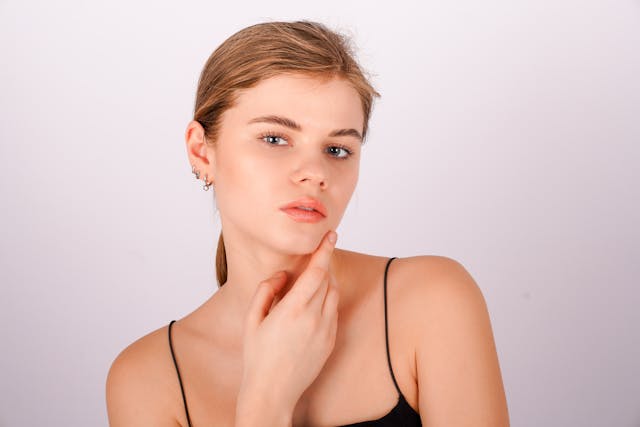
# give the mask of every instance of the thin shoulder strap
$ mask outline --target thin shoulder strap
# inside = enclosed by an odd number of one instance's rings
[[[188,427],[191,427],[191,422],[190,418],[185,394],[183,384],[178,365],[175,355],[173,347],[172,338],[172,326],[177,321],[172,320],[168,327],[168,337],[170,350],[173,361],[177,375],[179,383],[183,401],[187,422]]]
[[[390,354],[389,345],[388,321],[387,306],[387,276],[389,267],[391,263],[397,257],[393,257],[388,260],[385,268],[384,277],[384,305],[385,327],[385,333],[386,345],[387,357],[390,373],[396,388],[401,396],[403,395],[398,385],[393,371]]]

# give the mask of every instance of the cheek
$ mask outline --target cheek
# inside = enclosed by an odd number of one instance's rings
[[[264,157],[260,157],[250,150],[243,149],[241,146],[234,150],[227,150],[219,156],[216,174],[219,186],[216,191],[220,193],[220,203],[231,207],[238,206],[246,207],[248,204],[255,208],[259,208],[260,202],[265,200],[265,195],[271,194],[273,182],[270,178],[274,177],[278,170],[274,162],[265,161]]]
[[[356,166],[343,175],[341,180],[339,182],[335,182],[334,185],[339,193],[340,200],[345,204],[345,209],[353,194],[357,185],[359,174],[358,167]]]
[[[260,164],[257,159],[253,157],[243,141],[226,140],[217,154],[217,168],[216,173],[221,186],[230,189],[246,189],[250,183],[257,184],[257,179],[260,172]]]

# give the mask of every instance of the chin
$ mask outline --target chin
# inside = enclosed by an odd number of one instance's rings
[[[287,232],[283,230],[279,234],[277,246],[281,252],[291,255],[306,255],[315,251],[323,237],[329,229],[328,227],[310,227],[308,230],[304,231]]]

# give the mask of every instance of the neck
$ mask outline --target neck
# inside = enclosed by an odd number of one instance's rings
[[[227,232],[225,232],[225,249],[227,260],[227,280],[218,292],[225,301],[225,310],[230,318],[235,319],[237,325],[241,328],[243,323],[239,320],[245,318],[250,304],[260,282],[264,281],[280,271],[285,271],[287,275],[286,285],[276,298],[276,302],[283,298],[296,282],[306,268],[311,257],[311,253],[303,254],[295,254],[279,252],[253,243],[249,244],[239,244],[238,239],[227,239]],[[344,304],[343,297],[344,291],[340,285],[343,274],[340,261],[343,251],[335,248],[330,262],[329,271],[336,279],[340,292],[340,307]]]

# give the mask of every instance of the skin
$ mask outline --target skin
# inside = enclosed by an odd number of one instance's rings
[[[397,404],[398,395],[388,369],[385,350],[382,276],[388,258],[334,248],[328,237],[338,226],[357,184],[362,142],[353,131],[330,137],[337,129],[363,131],[363,112],[357,92],[343,79],[320,80],[298,75],[281,75],[266,80],[240,94],[234,106],[223,114],[219,137],[213,144],[205,142],[203,128],[196,122],[190,122],[185,133],[189,161],[214,184],[225,241],[229,274],[227,283],[200,307],[174,324],[173,338],[194,425],[245,426],[255,425],[310,426],[342,425],[381,417]],[[507,407],[488,311],[481,292],[470,274],[456,260],[435,256],[418,256],[393,260],[388,275],[388,299],[390,350],[394,373],[400,389],[410,405],[419,412],[424,426],[509,426]],[[107,380],[107,404],[111,426],[187,426],[181,395],[167,343],[167,327],[162,327],[130,345],[114,361]],[[315,197],[326,206],[328,214],[321,222],[311,224],[295,222],[278,209],[283,205],[304,196]],[[284,117],[298,123],[299,129],[272,123],[250,123],[253,119],[268,116]],[[346,152],[336,146],[345,146],[353,153],[345,159]]]

